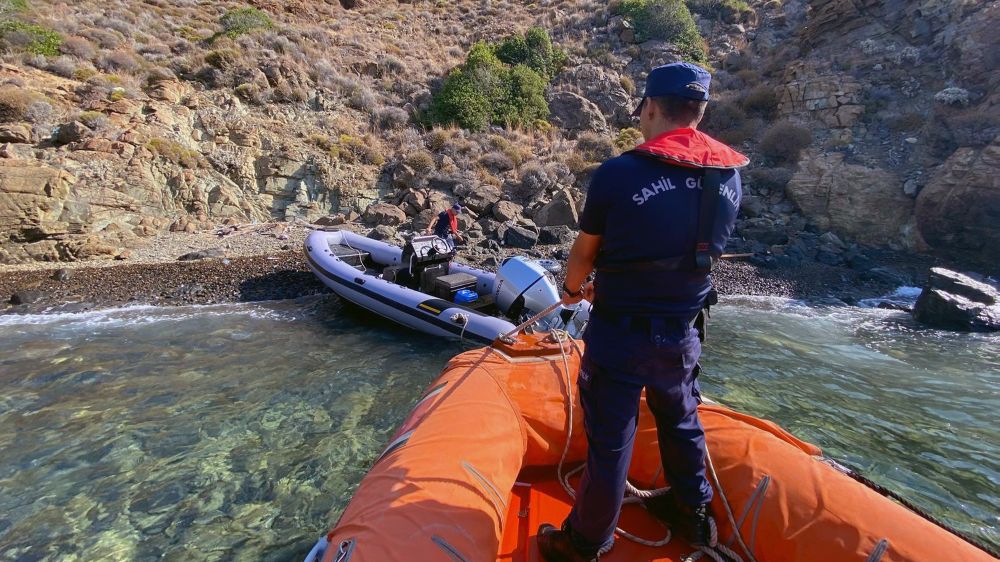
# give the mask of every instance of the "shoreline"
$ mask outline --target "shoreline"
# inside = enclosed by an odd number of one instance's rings
[[[134,305],[171,306],[212,304],[290,299],[332,292],[309,270],[297,239],[277,251],[240,256],[211,258],[188,261],[158,260],[83,263],[57,268],[51,263],[40,268],[0,268],[0,314],[38,314],[75,312]],[[888,265],[863,271],[811,262],[792,267],[762,267],[747,261],[723,261],[713,275],[721,296],[738,295],[783,297],[830,305],[855,305],[860,299],[884,296],[905,285],[920,286],[933,260],[929,258],[894,255]],[[522,254],[537,257],[555,257],[568,249],[553,246],[527,251],[504,249],[504,255]],[[489,269],[476,261],[477,253],[460,249],[459,260]]]

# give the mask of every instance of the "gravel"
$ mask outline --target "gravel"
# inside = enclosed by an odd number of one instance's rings
[[[291,225],[277,234],[265,225],[220,237],[209,234],[170,234],[156,238],[159,242],[123,261],[46,264],[31,267],[7,266],[0,273],[0,313],[75,312],[98,308],[144,304],[164,306],[285,299],[330,292],[307,268],[301,248],[308,229]],[[860,299],[888,294],[902,284],[920,285],[932,260],[918,256],[879,255],[876,263],[889,265],[868,272],[810,262],[794,267],[765,268],[740,260],[722,261],[713,275],[721,295],[767,295],[831,303],[853,304]],[[471,253],[468,261],[481,267],[490,256],[498,263],[507,255],[525,254],[535,257],[565,257],[568,247],[547,246],[525,251],[505,247],[497,256]],[[225,257],[180,261],[177,257],[192,251],[208,250],[222,247]]]

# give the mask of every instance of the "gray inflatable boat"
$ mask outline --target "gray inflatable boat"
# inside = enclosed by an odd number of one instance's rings
[[[554,308],[527,327],[527,331],[566,330],[572,337],[580,337],[589,317],[590,303],[584,301],[568,307],[556,304],[561,298],[554,280],[543,261],[512,257],[504,261],[496,274],[452,261],[456,253],[447,240],[434,236],[414,236],[403,248],[346,231],[316,231],[310,233],[305,242],[305,254],[311,270],[339,296],[361,307],[408,327],[438,336],[467,339],[486,344],[549,308]]]

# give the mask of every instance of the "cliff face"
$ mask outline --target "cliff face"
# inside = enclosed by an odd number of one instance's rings
[[[807,152],[787,187],[787,194],[805,215],[845,237],[873,244],[889,244],[917,250],[931,250],[986,263],[1000,259],[1000,231],[996,227],[1000,205],[995,143],[1000,130],[1000,98],[998,94],[1000,51],[995,29],[1000,20],[998,2],[926,0],[922,1],[812,0],[806,3],[789,2],[784,8],[790,21],[798,17],[802,24],[782,31],[794,41],[761,55],[788,64],[774,77],[781,91],[779,114],[807,123],[817,131],[812,151]]]
[[[189,84],[170,80],[133,99],[84,101],[81,108],[95,127],[73,120],[60,124],[52,136],[34,144],[9,141],[0,160],[0,230],[5,236],[0,248],[0,261],[61,261],[116,255],[138,239],[161,231],[206,229],[218,224],[318,218],[355,198],[376,199],[376,173],[368,167],[333,163],[294,141],[295,127],[288,127],[288,115],[267,116],[251,110],[236,96],[222,91],[194,92]],[[45,92],[51,103],[72,107],[82,102],[73,92],[76,84],[35,69],[4,66],[0,71],[0,79],[14,80],[35,92]]]
[[[34,260],[57,261],[114,256],[164,230],[205,230],[224,223],[306,220],[383,203],[396,211],[366,213],[372,225],[390,215],[393,228],[419,229],[452,198],[462,198],[482,216],[464,225],[485,250],[505,241],[510,225],[538,234],[544,228],[573,224],[592,167],[636,139],[623,133],[649,67],[678,60],[682,51],[666,40],[637,41],[634,27],[602,2],[520,4],[473,0],[444,4],[381,2],[255,2],[273,21],[273,26],[229,38],[219,29],[222,13],[245,6],[234,1],[202,5],[118,2],[128,10],[88,0],[68,5],[36,1],[22,17],[63,34],[59,53],[34,56],[9,36],[0,78],[0,263]],[[996,33],[999,2],[927,0],[790,0],[751,3],[753,14],[695,16],[716,73],[707,129],[752,155],[737,248],[786,256],[824,254],[818,238],[845,240],[825,248],[842,252],[852,243],[941,252],[996,262],[1000,254],[997,136],[1000,131]],[[543,25],[570,58],[547,92],[553,128],[529,131],[426,129],[418,125],[439,82],[477,39],[495,40],[533,25]],[[833,264],[849,258],[825,252]]]

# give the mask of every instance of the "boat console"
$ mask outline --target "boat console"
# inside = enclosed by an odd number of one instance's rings
[[[383,272],[383,279],[429,294],[434,294],[438,278],[447,276],[449,272],[449,263],[454,257],[456,252],[446,240],[434,235],[424,235],[422,236],[413,236],[404,247],[399,265],[386,268]]]

